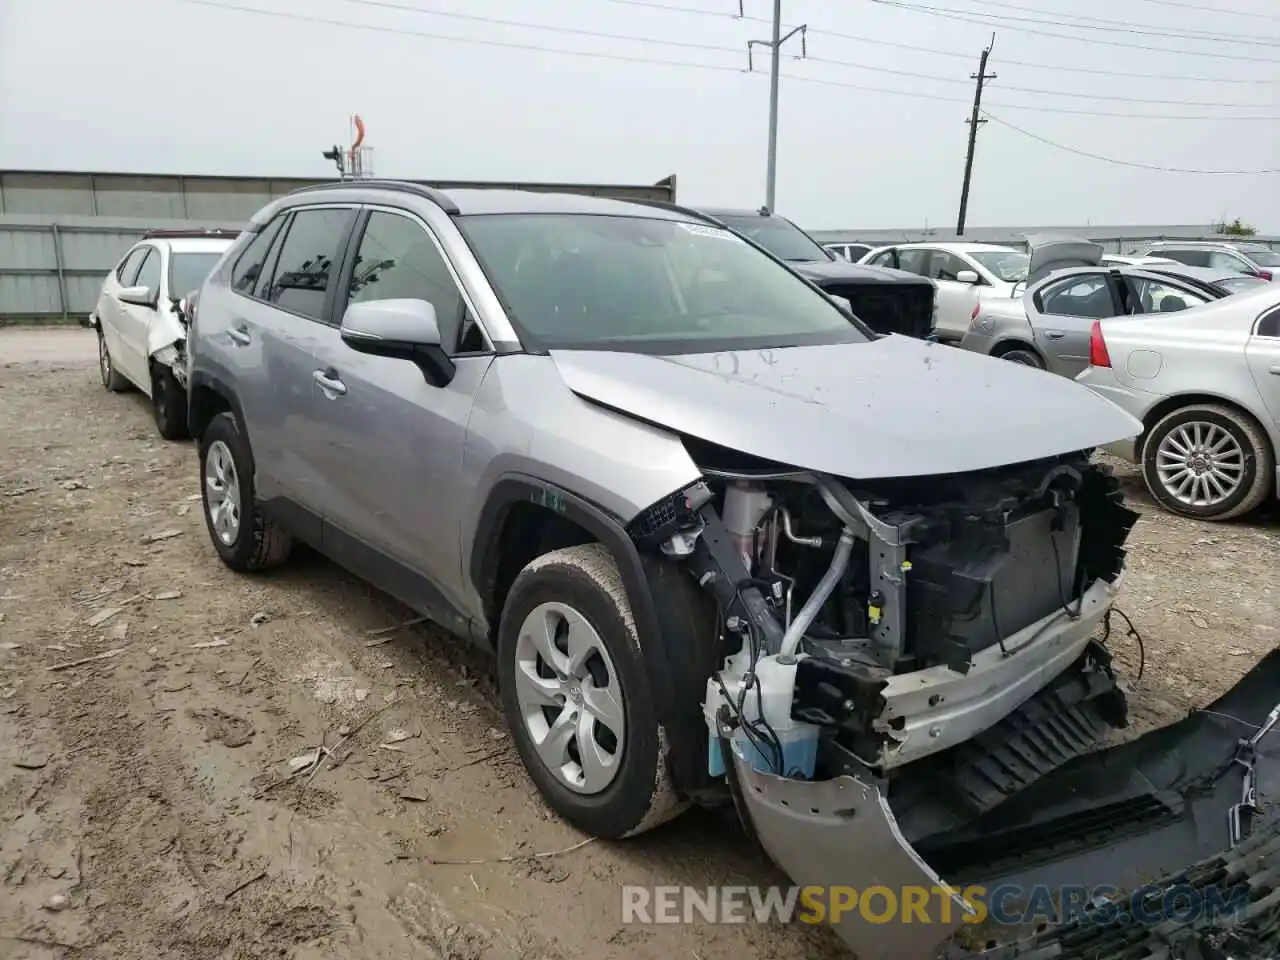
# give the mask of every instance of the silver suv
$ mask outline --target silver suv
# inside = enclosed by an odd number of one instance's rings
[[[785,840],[795,823],[834,834],[826,842],[865,863],[865,843],[963,828],[1091,746],[1106,727],[1123,722],[1124,700],[1094,633],[1114,602],[1133,515],[1088,450],[1139,433],[1139,422],[1070,380],[899,335],[878,337],[810,281],[754,243],[684,208],[588,197],[363,181],[301,189],[259,211],[201,288],[190,336],[190,428],[198,438],[206,520],[215,551],[235,571],[257,571],[285,560],[296,538],[464,637],[494,650],[504,712],[531,778],[556,811],[594,836],[625,837],[657,824],[692,802],[719,803],[740,792],[758,837],[793,876],[813,847]],[[825,813],[831,790],[855,771],[890,797],[911,797],[910,824],[897,833]],[[1036,764],[995,765],[987,758],[1036,741]],[[779,788],[790,791],[791,820],[774,815]],[[919,883],[938,883],[915,855],[906,859]],[[867,822],[893,820],[888,803],[867,811]]]
[[[1280,278],[1280,254],[1263,244],[1246,242],[1172,241],[1157,241],[1147,248],[1144,255],[1171,259],[1191,266],[1217,268],[1270,281]]]

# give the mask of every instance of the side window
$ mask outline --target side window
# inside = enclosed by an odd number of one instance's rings
[[[1048,315],[1065,316],[1099,319],[1115,316],[1115,309],[1107,279],[1100,276],[1085,277],[1070,277],[1042,291],[1038,298],[1041,302],[1041,312]]]
[[[273,218],[249,243],[242,252],[232,271],[231,284],[234,291],[248,295],[252,294],[256,283],[262,271],[269,249],[287,214],[283,213]]]
[[[130,251],[121,262],[116,271],[116,277],[121,286],[131,286],[137,274],[138,268],[149,247],[145,246],[139,246]]]
[[[1185,288],[1165,283],[1161,281],[1128,277],[1126,281],[1134,297],[1141,305],[1142,313],[1166,313],[1178,311],[1207,303],[1209,299]]]
[[[1209,261],[1207,265],[1211,267],[1243,274],[1252,273],[1252,271],[1245,262],[1238,257],[1228,253],[1215,251],[1209,254]]]
[[[882,252],[878,254],[869,261],[869,265],[885,267],[894,267],[894,257],[895,251],[891,249]]]
[[[1265,337],[1280,338],[1280,308],[1275,308],[1263,316],[1259,322],[1257,328],[1257,336]]]
[[[923,249],[898,250],[898,269],[924,276],[927,271],[931,251]]]
[[[136,279],[133,285],[149,287],[153,296],[158,296],[160,288],[162,272],[161,265],[161,254],[159,250],[153,247],[147,247],[145,256],[143,260]]]
[[[1193,266],[1210,267],[1210,253],[1206,251],[1176,249],[1160,250],[1155,255]]]
[[[352,214],[351,209],[303,209],[296,212],[282,243],[276,267],[264,299],[282,308],[317,321],[323,320],[326,293],[336,258]]]
[[[948,251],[934,251],[931,259],[927,276],[933,279],[952,281],[956,281],[960,271],[971,269],[963,260]]]
[[[449,352],[472,352],[485,349],[484,338],[474,321],[441,253],[424,227],[408,217],[384,212],[371,212],[355,257],[348,292],[348,303],[401,298],[426,300],[434,307],[444,348]]]

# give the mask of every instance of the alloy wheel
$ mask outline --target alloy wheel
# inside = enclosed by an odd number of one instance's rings
[[[1174,428],[1161,440],[1156,453],[1156,468],[1160,482],[1169,495],[1180,503],[1191,507],[1204,508],[1217,506],[1235,495],[1245,477],[1246,459],[1244,448],[1232,433],[1218,424],[1202,421],[1191,421]]]
[[[206,506],[211,524],[216,535],[227,546],[233,545],[238,537],[241,519],[240,498],[240,487],[234,460],[227,445],[220,440],[211,444],[206,454],[204,475],[206,491]]]

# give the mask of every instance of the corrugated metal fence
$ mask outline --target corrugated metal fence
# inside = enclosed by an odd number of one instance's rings
[[[240,227],[239,223],[198,223],[176,220],[141,221],[98,217],[61,217],[55,222],[35,217],[0,216],[0,323],[77,319],[93,310],[104,278],[128,248],[148,229],[202,226]]]

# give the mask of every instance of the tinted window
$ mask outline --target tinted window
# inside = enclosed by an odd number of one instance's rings
[[[783,217],[747,216],[736,217],[725,216],[717,218],[734,230],[742,234],[780,259],[797,262],[818,261],[830,261],[830,255],[795,225]]]
[[[284,239],[266,299],[282,308],[315,320],[322,319],[326,292],[338,251],[352,212],[346,209],[302,209],[294,215]]]
[[[1115,309],[1106,277],[1071,277],[1052,286],[1040,294],[1041,310],[1045,314],[1099,319],[1114,316]]]
[[[1130,277],[1126,279],[1131,291],[1144,313],[1163,313],[1174,312],[1209,302],[1209,298],[1200,295],[1180,286],[1175,286],[1161,281]]]
[[[1273,309],[1270,313],[1265,315],[1260,321],[1257,330],[1258,336],[1275,337],[1280,337],[1280,309]]]
[[[161,265],[161,254],[157,249],[149,247],[142,263],[136,279],[134,285],[148,287],[153,295],[158,295],[160,286],[162,272]]]
[[[536,345],[665,353],[863,342],[868,336],[818,291],[731,232],[708,225],[650,218],[580,215],[489,215],[458,218],[459,224],[524,337]]]
[[[233,270],[231,281],[233,290],[246,294],[251,294],[260,275],[272,242],[284,221],[286,214],[280,214],[267,224],[250,242],[241,254]]]
[[[420,224],[404,216],[375,212],[370,215],[357,252],[349,287],[349,303],[404,298],[425,300],[434,306],[441,335],[441,343],[449,350],[483,350],[483,340],[473,322],[469,321],[467,307],[444,259],[432,239]]]
[[[128,253],[117,269],[116,273],[117,279],[122,286],[132,286],[142,259],[150,248],[146,246],[136,248]]]
[[[926,275],[930,258],[930,251],[921,249],[898,250],[898,268],[922,276]]]
[[[169,291],[171,297],[180,298],[199,288],[207,277],[221,255],[215,252],[204,252],[176,253],[170,252]]]
[[[1210,266],[1210,255],[1209,251],[1192,250],[1162,249],[1152,253],[1155,255],[1193,266]],[[1235,267],[1228,267],[1229,270]]]

